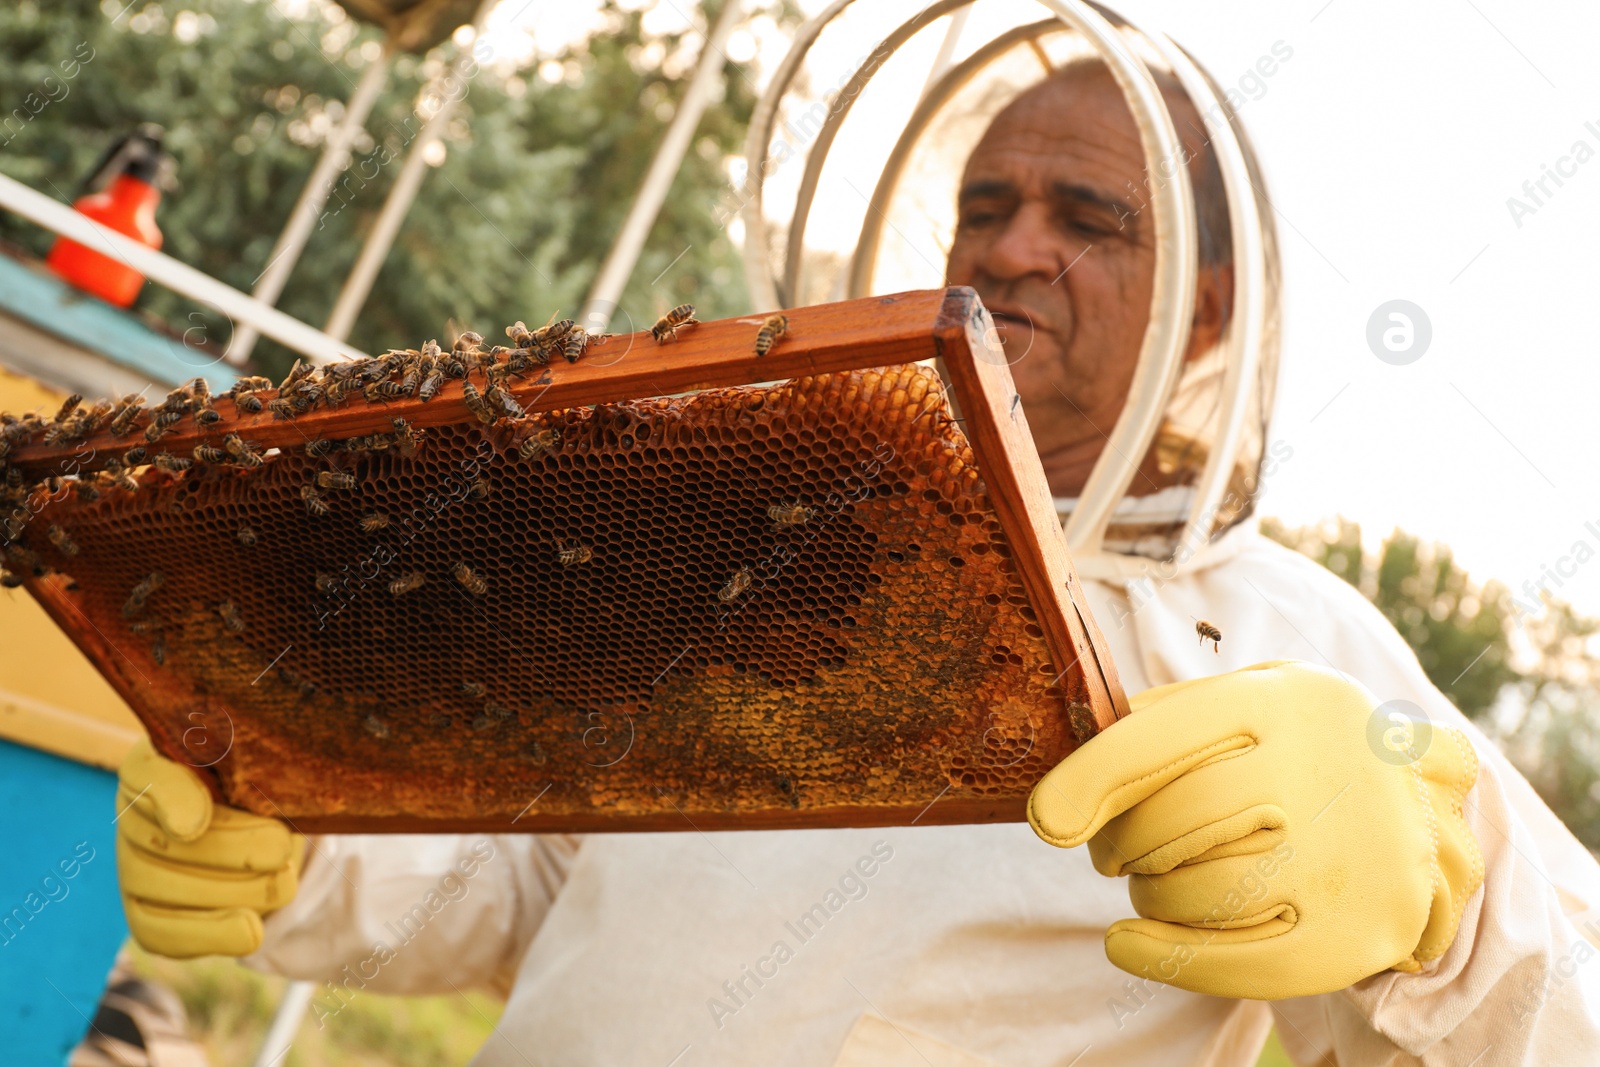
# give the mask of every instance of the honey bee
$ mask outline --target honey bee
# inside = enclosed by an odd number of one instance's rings
[[[521,418],[526,414],[521,405],[504,389],[499,384],[491,386],[484,395],[485,401],[492,409],[498,408],[500,413],[506,417],[513,418]]]
[[[58,423],[65,421],[81,403],[84,397],[80,394],[74,393],[67,397],[53,420]]]
[[[194,461],[213,465],[226,463],[230,458],[228,452],[224,449],[206,445],[197,445],[193,451]]]
[[[328,514],[329,508],[326,502],[318,492],[314,485],[306,484],[301,488],[301,496],[309,514],[316,516],[322,516]]]
[[[204,428],[214,425],[222,420],[222,416],[208,404],[196,411],[194,418],[197,426]]]
[[[578,565],[590,562],[593,558],[593,550],[589,546],[576,542],[567,543],[557,542],[557,562],[564,566]]]
[[[143,407],[136,399],[134,403],[127,404],[120,409],[113,418],[110,427],[110,432],[115,436],[124,436],[131,432],[135,421],[143,411]]]
[[[361,382],[354,378],[345,378],[328,382],[322,389],[322,396],[326,404],[330,406],[342,405],[350,394],[361,389]]]
[[[241,439],[237,433],[231,432],[224,437],[223,445],[226,450],[240,465],[253,468],[260,467],[264,461],[261,455],[253,451],[249,444]]]
[[[125,618],[129,618],[143,608],[150,595],[159,589],[164,581],[161,572],[157,571],[151,573],[134,587],[122,609],[122,613]]]
[[[373,383],[367,386],[364,392],[365,399],[369,402],[384,402],[410,395],[410,391],[403,384],[385,380]]]
[[[127,467],[136,467],[145,463],[149,450],[144,446],[135,446],[123,454],[122,461]]]
[[[126,471],[122,471],[113,476],[111,483],[117,487],[125,491],[132,492],[137,490],[138,485]]]
[[[487,701],[483,707],[483,715],[492,719],[504,721],[514,717],[514,712],[507,708],[492,701]]]
[[[338,579],[333,575],[322,572],[317,572],[315,576],[314,583],[316,589],[319,593],[326,594],[330,593],[335,590],[338,584]]]
[[[390,734],[390,728],[383,720],[374,715],[369,714],[364,721],[364,727],[371,735],[380,740],[388,738]]]
[[[359,521],[362,532],[367,533],[375,533],[387,527],[390,521],[388,515],[384,513],[371,512],[362,516]]]
[[[581,326],[572,326],[566,334],[562,342],[562,354],[568,362],[575,363],[582,355],[588,342],[589,336],[587,331]]]
[[[168,652],[167,643],[164,634],[157,632],[150,643],[151,657],[158,666],[165,666]]]
[[[79,500],[86,502],[92,502],[99,499],[101,493],[93,482],[80,479],[73,483],[74,490]]]
[[[650,330],[653,338],[660,345],[676,340],[678,329],[700,322],[694,317],[696,308],[691,304],[685,303],[673,308],[660,317]]]
[[[1215,653],[1220,654],[1220,643],[1222,636],[1220,629],[1210,622],[1205,620],[1197,620],[1195,630],[1199,637],[1199,642],[1202,646],[1205,640],[1213,640]]]
[[[280,396],[268,402],[266,406],[272,413],[274,418],[278,420],[291,420],[295,417],[296,413],[292,404]]]
[[[231,600],[224,600],[217,607],[218,612],[228,630],[235,633],[242,633],[245,628],[245,622],[239,614],[236,607]]]
[[[24,580],[22,576],[0,567],[0,587],[8,589],[15,589],[21,586]]]
[[[562,438],[559,430],[553,427],[535,431],[524,438],[519,447],[518,454],[524,460],[532,460],[552,451],[560,446]]]
[[[497,416],[478,390],[471,381],[464,381],[462,399],[469,411],[485,424],[492,424]]]
[[[158,419],[149,423],[146,427],[143,434],[144,440],[149,443],[154,443],[160,439],[166,432],[166,427],[161,424]]]
[[[397,597],[414,591],[426,584],[426,576],[421,572],[413,572],[390,582],[387,587],[389,593]]]
[[[153,424],[164,430],[174,425],[182,419],[185,411],[179,410],[161,410],[154,417]]]
[[[787,333],[788,323],[786,316],[779,314],[774,314],[764,321],[757,334],[754,345],[755,354],[759,357],[767,355],[781,337]]]
[[[47,537],[64,556],[73,557],[79,554],[79,548],[63,528],[53,522],[47,529]]]
[[[730,602],[738,598],[749,589],[753,576],[748,567],[741,567],[718,592],[718,599],[723,602]]]
[[[476,681],[466,680],[461,683],[461,688],[462,692],[475,698],[481,699],[485,697],[487,693],[487,688],[485,684]]]
[[[424,402],[430,401],[436,396],[445,376],[444,371],[438,367],[436,357],[424,354],[419,363],[422,379],[417,394],[420,400]]]
[[[463,352],[482,345],[484,338],[478,333],[471,331],[465,331],[458,336],[453,343],[452,350],[456,352]]]
[[[303,379],[309,376],[315,370],[314,365],[302,359],[297,358],[290,371],[278,388],[280,394],[288,390]]]
[[[335,471],[322,471],[317,474],[316,483],[321,488],[349,490],[356,487],[357,479],[353,474]]]
[[[239,528],[236,533],[236,537],[239,542],[246,546],[254,546],[258,541],[258,536],[252,527],[246,525]]]
[[[534,336],[523,321],[519,320],[504,329],[507,336],[517,348],[526,348],[534,344]]]
[[[767,514],[770,520],[775,524],[781,526],[805,525],[815,516],[815,509],[797,503],[783,502],[768,507]]]
[[[482,500],[488,498],[490,487],[488,481],[480,477],[471,482],[468,489],[468,495],[477,500]]]
[[[188,470],[193,464],[192,460],[174,456],[166,451],[154,456],[154,465],[159,469],[172,473],[181,473]]]
[[[464,561],[456,564],[452,570],[452,575],[459,584],[469,592],[477,596],[483,596],[487,591],[488,586],[486,581],[472,570]]]

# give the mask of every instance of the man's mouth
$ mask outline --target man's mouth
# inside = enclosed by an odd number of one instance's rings
[[[1008,305],[991,305],[988,309],[1003,343],[1012,339],[1027,339],[1044,326],[1024,308]]]

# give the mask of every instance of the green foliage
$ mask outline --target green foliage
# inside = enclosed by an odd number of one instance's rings
[[[1506,588],[1495,582],[1476,585],[1443,545],[1427,545],[1397,529],[1376,556],[1363,550],[1359,525],[1341,520],[1336,527],[1287,528],[1270,518],[1262,522],[1263,533],[1312,558],[1358,588],[1382,610],[1414,650],[1431,680],[1464,712],[1494,737],[1554,812],[1590,849],[1600,849],[1600,662],[1594,654],[1600,621],[1579,616],[1570,605],[1545,597],[1543,614],[1513,617]]]
[[[0,171],[66,201],[112,137],[148,120],[166,127],[179,185],[166,194],[158,216],[169,254],[242,290],[250,290],[380,36],[325,0],[293,20],[269,0],[138,0],[118,17],[121,2],[30,0],[0,7],[0,101],[13,110],[0,120]],[[606,0],[603,33],[523,69],[511,69],[482,41],[461,103],[445,134],[443,165],[430,168],[351,339],[369,352],[448,335],[448,319],[490,336],[515,319],[543,322],[553,311],[575,314],[692,73],[701,34],[647,34],[640,15]],[[628,288],[614,329],[646,326],[661,310],[688,299],[708,318],[746,311],[736,251],[713,217],[726,182],[726,157],[738,150],[755,97],[747,74],[729,63],[724,98],[708,109]],[[453,61],[458,49],[449,42],[424,57],[398,56],[349,168],[336,186],[278,306],[309,323],[321,325],[423,122],[415,111],[432,79]],[[225,344],[230,326],[163,288],[148,286],[141,306],[184,329],[207,321],[211,340]],[[54,237],[11,216],[0,215],[0,236],[42,255]],[[288,353],[265,342],[257,348],[270,372],[288,364]]]
[[[1397,530],[1385,541],[1376,559],[1363,550],[1359,525],[1341,519],[1336,528],[1310,527],[1290,530],[1270,518],[1262,523],[1262,532],[1322,564],[1371,599],[1412,647],[1429,678],[1467,716],[1478,719],[1487,713],[1503,688],[1521,677],[1510,664],[1509,618],[1504,587],[1492,582],[1480,588],[1455,561],[1446,545],[1423,545],[1416,538]]]

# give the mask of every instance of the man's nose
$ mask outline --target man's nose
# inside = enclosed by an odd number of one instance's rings
[[[1063,269],[1064,244],[1052,223],[1049,212],[1041,205],[1025,204],[1010,217],[1005,228],[988,249],[984,265],[990,275],[1001,280],[1014,280],[1034,273],[1052,281]]]

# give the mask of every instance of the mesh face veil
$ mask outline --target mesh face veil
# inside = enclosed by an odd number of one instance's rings
[[[1150,314],[1125,406],[1079,496],[1059,500],[1076,569],[1086,577],[1136,577],[1158,569],[1168,575],[1204,556],[1208,544],[1252,514],[1269,450],[1267,431],[1279,361],[1279,274],[1276,238],[1256,156],[1223,91],[1194,60],[1161,34],[1143,31],[1106,8],[1073,0],[1041,0],[1019,18],[1016,4],[945,0],[914,12],[849,68],[829,70],[826,63],[860,53],[864,16],[839,0],[801,29],[754,115],[745,157],[752,162],[740,192],[748,284],[757,306],[788,306],[944,284],[963,169],[995,117],[1024,92],[1048,79],[1096,65],[1112,73],[1135,123],[1146,163],[1142,182],[1124,191],[1135,213],[1148,213],[1156,247]],[[1198,285],[1220,295],[1220,328],[1212,345],[1188,345]],[[942,31],[945,39],[930,76],[925,64]],[[788,221],[771,222],[780,201]],[[920,97],[904,90],[926,78]]]

